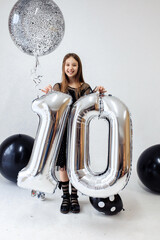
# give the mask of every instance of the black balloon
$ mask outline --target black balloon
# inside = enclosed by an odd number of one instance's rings
[[[95,198],[91,197],[89,198],[91,203],[94,208],[100,212],[101,212],[107,215],[114,215],[120,212],[123,208],[123,203],[121,198],[118,194],[111,197],[105,198]]]
[[[34,140],[32,137],[25,135],[21,134],[17,134],[10,137],[5,140],[0,146],[0,173],[7,179],[16,183],[17,181],[18,172],[27,165],[32,151]]]
[[[145,186],[151,190],[155,192],[160,192],[160,146],[159,144],[150,147],[143,152],[140,156],[138,160],[137,167],[137,172],[140,179]]]

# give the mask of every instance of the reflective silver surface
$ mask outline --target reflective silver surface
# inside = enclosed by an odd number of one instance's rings
[[[32,107],[33,111],[37,113],[39,117],[39,124],[30,160],[26,168],[20,171],[18,175],[18,186],[29,189],[33,189],[37,191],[42,192],[53,193],[55,189],[57,184],[57,180],[55,174],[55,166],[61,142],[65,127],[68,117],[70,106],[72,102],[72,99],[70,95],[59,92],[54,91],[45,95],[40,98],[33,101]]]
[[[82,193],[92,197],[101,197],[105,198],[110,196],[116,194],[125,187],[129,179],[131,169],[132,141],[132,131],[130,114],[126,106],[118,99],[116,97],[104,95],[99,96],[99,93],[93,93],[81,98],[74,104],[70,115],[68,137],[68,164],[67,168],[69,177],[73,185]],[[90,127],[90,122],[96,117],[109,121],[109,147],[108,159],[104,159],[107,163],[107,167],[104,172],[100,173],[93,172],[90,167],[89,139]]]
[[[65,25],[63,16],[61,11],[55,2],[51,0],[19,0],[13,7],[9,16],[9,31],[12,39],[18,48],[24,52],[30,55],[40,56],[48,54],[55,50],[60,43],[64,35]]]

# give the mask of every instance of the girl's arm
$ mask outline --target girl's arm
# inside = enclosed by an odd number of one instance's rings
[[[56,91],[61,91],[61,84],[60,83],[56,83],[53,87],[53,90]]]
[[[85,92],[81,95],[87,95],[91,93],[93,93],[97,91],[101,92],[99,93],[103,93],[107,92],[103,86],[97,86],[92,90],[89,84],[85,83],[84,85],[81,85],[85,88],[81,90]]]
[[[47,94],[48,92],[52,90],[52,86],[50,85],[49,85],[43,89],[41,89],[41,91]]]
[[[53,86],[49,85],[43,89],[41,91],[47,94],[48,92],[52,90],[56,91],[60,91],[60,85],[61,84],[57,83],[52,87]]]
[[[98,86],[94,88],[96,89],[93,90],[93,92],[99,91],[100,93],[104,93],[108,91],[102,86]]]

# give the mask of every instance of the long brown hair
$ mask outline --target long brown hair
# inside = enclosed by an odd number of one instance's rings
[[[62,76],[61,91],[63,92],[67,92],[68,85],[69,81],[68,82],[68,77],[65,73],[65,64],[66,60],[70,57],[73,57],[78,63],[78,71],[76,76],[76,80],[82,83],[84,83],[83,75],[82,70],[82,64],[80,59],[78,55],[74,53],[69,53],[67,54],[66,54],[63,60],[62,67]]]

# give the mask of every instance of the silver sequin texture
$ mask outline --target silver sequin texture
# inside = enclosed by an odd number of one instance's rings
[[[9,31],[12,39],[19,49],[26,53],[30,55],[35,55],[40,56],[48,54],[55,50],[60,43],[64,35],[65,25],[64,19],[61,11],[57,5],[51,0],[19,0],[13,7],[9,16]]]

